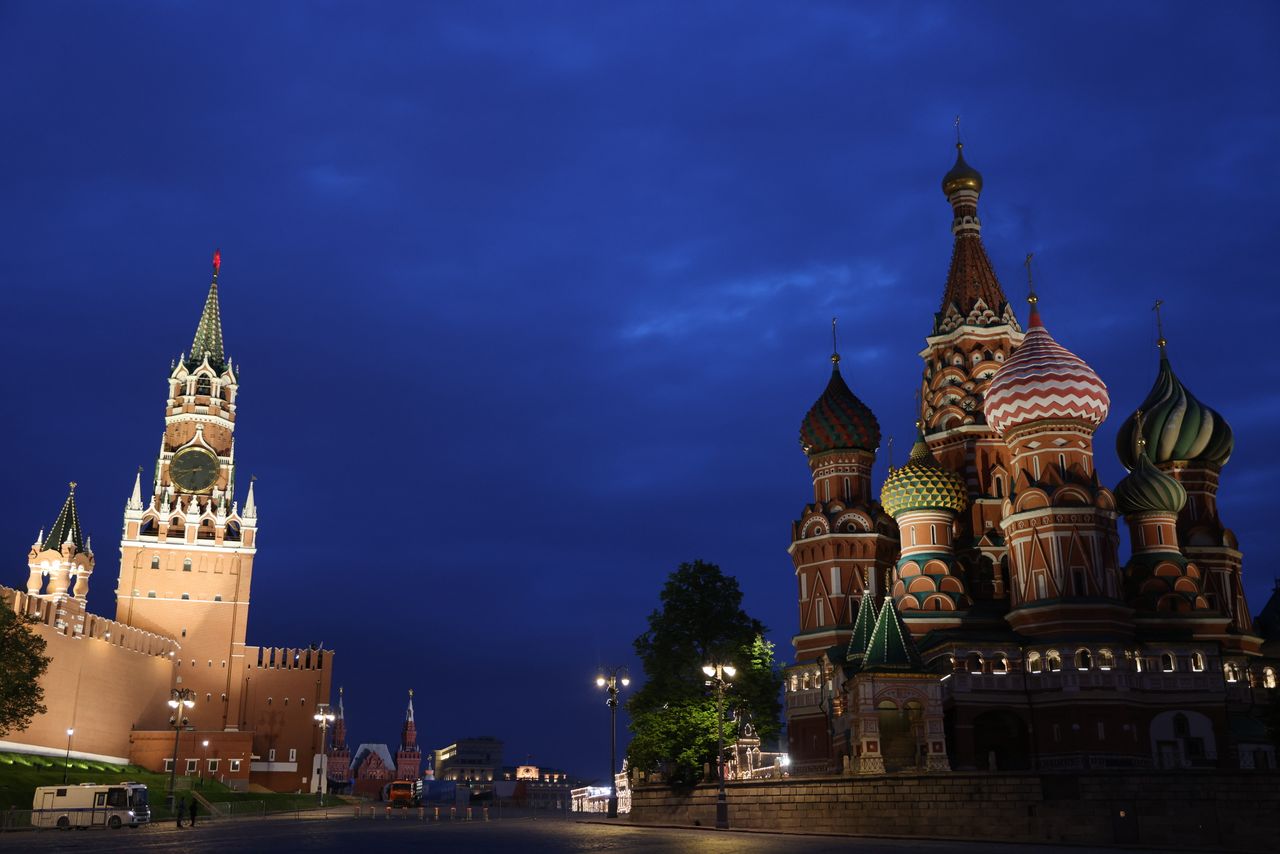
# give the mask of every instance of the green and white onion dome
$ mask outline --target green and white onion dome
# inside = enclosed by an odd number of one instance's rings
[[[1162,350],[1159,370],[1155,384],[1139,408],[1141,415],[1141,436],[1137,412],[1131,416],[1121,425],[1117,438],[1117,454],[1126,468],[1135,469],[1139,455],[1158,465],[1173,461],[1206,462],[1221,466],[1229,460],[1234,446],[1233,431],[1221,415],[1195,398],[1174,373],[1167,357]],[[1139,441],[1145,439],[1145,448]]]
[[[1143,455],[1138,455],[1135,469],[1121,480],[1114,491],[1117,509],[1126,516],[1146,512],[1179,512],[1185,504],[1187,496],[1184,488],[1176,479],[1158,469]]]

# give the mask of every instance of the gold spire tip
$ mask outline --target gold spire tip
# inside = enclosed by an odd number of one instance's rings
[[[1158,339],[1157,340],[1157,346],[1162,352],[1167,345],[1167,341],[1164,336],[1162,322],[1161,308],[1163,304],[1163,300],[1157,299],[1154,303],[1153,308],[1156,318]]]
[[[1027,271],[1028,291],[1027,301],[1033,306],[1037,305],[1038,299],[1035,290],[1032,267],[1033,257],[1034,253],[1028,252],[1024,260],[1024,265]]]
[[[963,144],[961,138],[961,133],[960,129],[961,121],[961,117],[958,113],[954,118],[954,124],[956,135],[956,145],[958,149],[963,149]]]
[[[69,487],[72,492],[75,490],[78,484],[74,481],[70,481],[69,483]]]
[[[840,358],[838,351],[837,326],[837,317],[833,317],[831,322],[832,328],[833,350],[831,360],[834,366],[839,366]]]

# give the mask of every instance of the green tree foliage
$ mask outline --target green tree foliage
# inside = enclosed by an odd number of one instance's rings
[[[14,613],[6,602],[0,601],[0,737],[6,736],[13,729],[21,731],[27,727],[35,715],[44,713],[43,692],[38,680],[45,672],[51,659],[45,656],[46,641],[29,627],[34,621],[31,617]]]
[[[764,639],[765,626],[741,610],[742,593],[735,578],[724,575],[718,566],[700,561],[683,564],[669,576],[660,596],[661,607],[650,614],[648,631],[635,640],[635,648],[643,666],[646,682],[628,701],[633,737],[628,752],[631,767],[649,771],[663,769],[674,783],[693,783],[700,777],[703,765],[715,763],[717,736],[716,696],[707,687],[701,667],[708,663],[732,664],[738,671],[725,698],[725,708],[749,717],[763,740],[773,739],[780,731],[780,695],[782,676],[773,659],[773,645]],[[735,722],[723,722],[723,735],[728,744],[737,735]]]

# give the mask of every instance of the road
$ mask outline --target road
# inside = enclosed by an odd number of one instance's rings
[[[658,854],[760,854],[775,852],[790,854],[832,854],[836,852],[868,854],[939,854],[944,851],[965,854],[1028,854],[1032,852],[1076,853],[1117,850],[1011,844],[941,842],[726,832],[697,829],[648,828],[602,822],[586,823],[560,818],[426,824],[413,821],[360,819],[330,816],[326,819],[290,818],[213,822],[180,830],[170,825],[118,831],[105,830],[20,832],[0,835],[0,851],[47,852],[211,852],[362,852],[395,851],[482,852],[497,854],[536,854],[542,852],[639,852]]]

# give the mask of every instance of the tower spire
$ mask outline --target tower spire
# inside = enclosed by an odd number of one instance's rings
[[[837,317],[833,317],[831,322],[832,328],[833,349],[831,359],[833,365],[837,370],[840,360],[840,356],[838,351],[837,328]]]
[[[215,250],[212,262],[213,273],[210,287],[193,342],[190,354],[186,361],[189,368],[198,367],[206,357],[211,367],[219,372],[225,367],[225,362],[218,295],[218,278],[221,262],[220,251]]]
[[[77,483],[73,481],[69,483],[69,493],[53,526],[49,531],[42,545],[42,550],[57,550],[65,543],[71,543],[79,550],[84,550],[84,541],[75,501],[75,490]]]
[[[128,510],[143,510],[140,479],[143,469],[139,465],[135,478],[135,482],[132,493],[127,505]]]
[[[1030,306],[1029,328],[1042,326],[1038,308],[1038,297],[1035,291],[1033,276],[1032,265],[1033,257],[1034,253],[1028,252],[1025,258],[1024,263],[1027,273],[1028,287],[1028,295],[1027,300]]]

